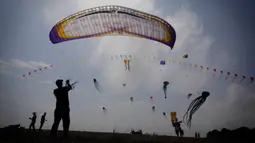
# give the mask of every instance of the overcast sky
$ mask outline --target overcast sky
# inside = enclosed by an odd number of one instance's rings
[[[182,59],[183,54],[188,53],[189,57],[186,61],[190,63],[206,66],[244,75],[248,77],[254,75],[255,70],[253,66],[254,56],[253,42],[254,38],[255,13],[253,12],[254,0],[206,0],[134,0],[130,1],[122,0],[46,0],[42,1],[36,0],[21,0],[17,1],[3,0],[0,6],[1,25],[0,30],[0,125],[19,124],[26,127],[29,125],[29,118],[32,112],[36,112],[40,115],[44,112],[48,112],[45,128],[50,129],[53,121],[53,113],[55,106],[54,88],[56,88],[54,83],[57,78],[69,78],[73,81],[78,80],[79,82],[74,91],[70,92],[71,114],[71,130],[102,131],[110,132],[115,128],[120,132],[126,132],[131,129],[142,129],[146,132],[170,135],[174,135],[174,130],[169,121],[162,116],[162,112],[166,112],[169,117],[169,112],[176,111],[180,120],[191,101],[186,99],[187,94],[193,93],[195,99],[196,93],[207,89],[211,94],[203,106],[195,113],[192,122],[192,126],[190,130],[182,123],[185,134],[189,136],[194,135],[194,131],[198,131],[204,136],[209,130],[214,129],[228,128],[232,129],[242,126],[255,127],[255,86],[245,81],[239,84],[240,79],[232,82],[233,76],[226,81],[217,73],[214,77],[212,71],[204,72],[177,64],[172,64],[160,67],[159,62],[152,62],[142,57],[154,54],[159,59],[169,58]],[[60,20],[71,14],[85,9],[103,5],[119,5],[136,9],[159,16],[167,21],[175,28],[177,35],[175,47],[172,51],[165,45],[144,39],[118,36],[85,39],[66,42],[59,44],[52,44],[49,39],[49,33],[52,27]],[[129,54],[140,58],[131,62],[131,72],[125,71],[123,61],[119,60],[110,60],[109,55]],[[28,78],[22,78],[21,75],[39,67],[43,67],[52,64],[53,68],[34,74]],[[168,98],[164,99],[161,83],[165,80],[170,81],[168,92]],[[103,89],[102,93],[97,92],[93,84],[93,77],[98,80]],[[75,59],[84,57],[85,61],[80,60],[70,64],[60,65],[62,61]],[[103,105],[108,110],[108,114],[103,114],[102,109]],[[150,111],[153,104],[156,108],[156,112]],[[128,98],[134,97],[133,105]],[[150,96],[154,96],[154,101],[150,102]],[[126,88],[122,87],[123,82],[127,84]]]

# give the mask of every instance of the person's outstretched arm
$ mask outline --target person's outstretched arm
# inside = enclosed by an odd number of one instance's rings
[[[66,87],[68,88],[68,92],[69,91],[75,88],[75,84],[78,82],[74,82],[73,84],[70,84],[70,80],[66,80]]]

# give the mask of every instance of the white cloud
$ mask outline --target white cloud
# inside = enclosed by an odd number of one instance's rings
[[[19,68],[25,68],[32,69],[36,69],[34,66],[24,61],[17,59],[12,59],[11,62],[12,62],[12,66]]]
[[[32,61],[28,62],[29,64],[35,67],[49,67],[50,65],[43,62],[39,62]]]

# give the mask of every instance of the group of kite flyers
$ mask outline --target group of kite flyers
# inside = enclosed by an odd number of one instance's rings
[[[51,129],[50,136],[55,137],[57,133],[58,127],[61,120],[62,120],[63,124],[63,130],[64,136],[68,136],[70,123],[70,112],[69,101],[69,97],[68,95],[69,91],[74,89],[77,82],[70,84],[70,80],[66,80],[66,84],[67,85],[63,86],[63,80],[59,78],[56,82],[57,87],[53,92],[56,98],[56,107],[54,113],[54,122]],[[205,91],[203,91],[201,96],[198,97],[192,101],[183,117],[184,124],[185,123],[190,129],[191,125],[192,115],[194,114],[205,101],[206,99],[210,94],[209,92]],[[175,117],[174,119],[171,119],[173,127],[175,128],[175,131],[177,135],[182,137],[184,133],[182,129],[181,130],[181,125],[182,121],[177,121],[179,120]],[[167,97],[167,87],[169,83],[168,81],[164,81],[163,84],[163,88],[162,86],[164,93],[166,99]],[[94,78],[93,81],[94,84],[96,89],[100,92],[100,85],[98,81]],[[104,106],[103,108],[103,112],[107,112],[106,108]],[[153,106],[151,110],[155,111],[155,106]],[[164,111],[163,114],[166,118],[166,114]],[[131,96],[130,100],[133,101],[133,99]],[[124,87],[127,84],[123,84]],[[151,99],[153,98],[152,96]]]

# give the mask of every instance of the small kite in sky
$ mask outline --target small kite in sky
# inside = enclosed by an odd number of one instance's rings
[[[161,60],[160,63],[160,65],[165,65],[165,61],[163,60]]]
[[[131,71],[130,70],[130,60],[126,59],[124,60],[125,66],[125,70]]]
[[[188,100],[192,95],[190,92],[187,97]]]
[[[242,83],[246,78],[246,76],[242,76],[242,78],[239,83]]]
[[[254,77],[250,77],[250,82],[251,84],[254,80]]]
[[[103,113],[107,113],[107,111],[105,107],[102,107],[103,111]]]
[[[226,81],[230,75],[230,72],[227,72],[227,75],[225,79]]]
[[[169,83],[168,81],[164,81],[163,84],[163,89],[165,97],[166,99],[167,97],[167,87]]]
[[[93,81],[96,89],[100,92],[99,85],[98,81],[94,78]]]
[[[152,106],[152,111],[155,112],[155,106]]]
[[[182,56],[184,57],[182,58],[186,58],[184,59],[188,58],[188,54],[186,54]]]
[[[130,97],[130,101],[133,102],[133,97]]]

